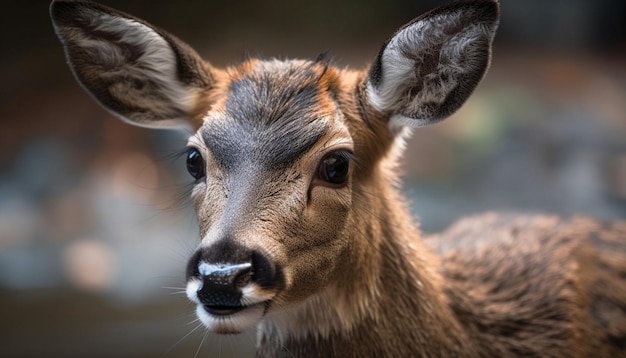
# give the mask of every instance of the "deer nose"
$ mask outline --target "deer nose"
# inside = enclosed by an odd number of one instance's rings
[[[241,299],[242,295],[241,288],[250,282],[252,275],[252,263],[230,264],[211,264],[200,260],[197,270],[198,275],[201,281],[201,285],[197,292],[198,299],[210,313],[219,314],[230,314],[243,308],[241,304]]]
[[[261,289],[278,289],[282,287],[283,277],[282,272],[268,255],[261,252],[242,249],[236,250],[238,255],[229,254],[224,248],[214,247],[199,249],[190,260],[187,267],[187,278],[189,282],[195,281],[197,285],[190,286],[194,292],[189,292],[190,299],[202,305],[206,311],[214,315],[226,315],[235,313],[245,308],[246,302],[255,301],[257,297],[244,297],[244,287],[252,285]],[[230,257],[232,263],[224,263],[225,257]]]

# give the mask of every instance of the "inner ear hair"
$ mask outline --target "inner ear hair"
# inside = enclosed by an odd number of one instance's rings
[[[492,0],[458,2],[438,8],[415,19],[407,24],[386,41],[370,69],[367,86],[367,96],[373,107],[389,116],[391,126],[395,127],[404,126],[417,127],[437,122],[447,117],[459,109],[476,87],[484,75],[490,63],[491,48],[498,22],[499,7],[497,2]]]

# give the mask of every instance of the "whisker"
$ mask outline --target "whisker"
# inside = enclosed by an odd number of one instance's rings
[[[256,346],[256,339],[253,337],[252,336],[250,331],[245,331],[244,333],[248,338],[252,344],[252,346]]]
[[[182,290],[180,291],[178,291],[167,293],[171,295],[186,294],[186,291]]]
[[[219,344],[218,357],[221,358],[221,355],[223,343],[223,335],[220,335],[219,338],[219,342],[218,342]]]
[[[210,330],[206,329],[202,339],[194,355],[194,358],[198,358],[197,357],[209,333],[209,331]]]
[[[170,347],[164,354],[165,355],[169,354],[173,349],[185,339],[195,332],[196,331],[201,327],[203,326],[201,323],[199,324],[189,332],[186,334]],[[199,321],[197,320],[193,321],[191,323]]]

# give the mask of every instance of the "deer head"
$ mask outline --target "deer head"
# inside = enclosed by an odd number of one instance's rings
[[[201,241],[187,268],[187,295],[197,306],[197,315],[210,330],[220,333],[235,333],[254,326],[265,319],[279,319],[282,312],[332,292],[344,310],[336,310],[345,323],[357,318],[375,287],[383,259],[377,253],[382,241],[400,235],[384,222],[404,215],[402,205],[389,203],[396,197],[393,187],[397,177],[393,170],[406,129],[438,122],[456,111],[479,83],[490,63],[490,48],[497,24],[498,4],[492,0],[457,2],[424,14],[402,27],[384,45],[369,68],[359,71],[339,69],[324,59],[302,60],[251,59],[226,69],[215,68],[175,37],[139,19],[96,3],[79,1],[54,1],[50,7],[54,27],[64,46],[69,65],[80,83],[102,106],[126,122],[149,128],[172,128],[184,126],[193,130],[188,142],[187,167],[195,182],[192,195],[200,225]]]

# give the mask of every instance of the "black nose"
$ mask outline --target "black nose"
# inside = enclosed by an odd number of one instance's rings
[[[251,283],[255,284],[262,288],[273,288],[277,286],[277,282],[282,275],[277,274],[277,270],[271,259],[267,256],[258,252],[246,252],[239,249],[237,257],[232,258],[233,263],[218,263],[224,261],[225,251],[221,255],[217,247],[198,250],[190,260],[187,269],[187,279],[198,278],[201,283],[197,292],[197,298],[208,312],[215,315],[225,315],[237,312],[245,307],[242,303],[242,288]]]
[[[202,286],[197,292],[199,300],[210,310],[215,311],[210,313],[222,314],[233,313],[232,311],[242,308],[240,303],[242,294],[240,289],[250,281],[252,273],[252,263],[246,263],[233,265],[221,264],[210,264],[200,260],[198,265],[199,277],[201,278]]]

